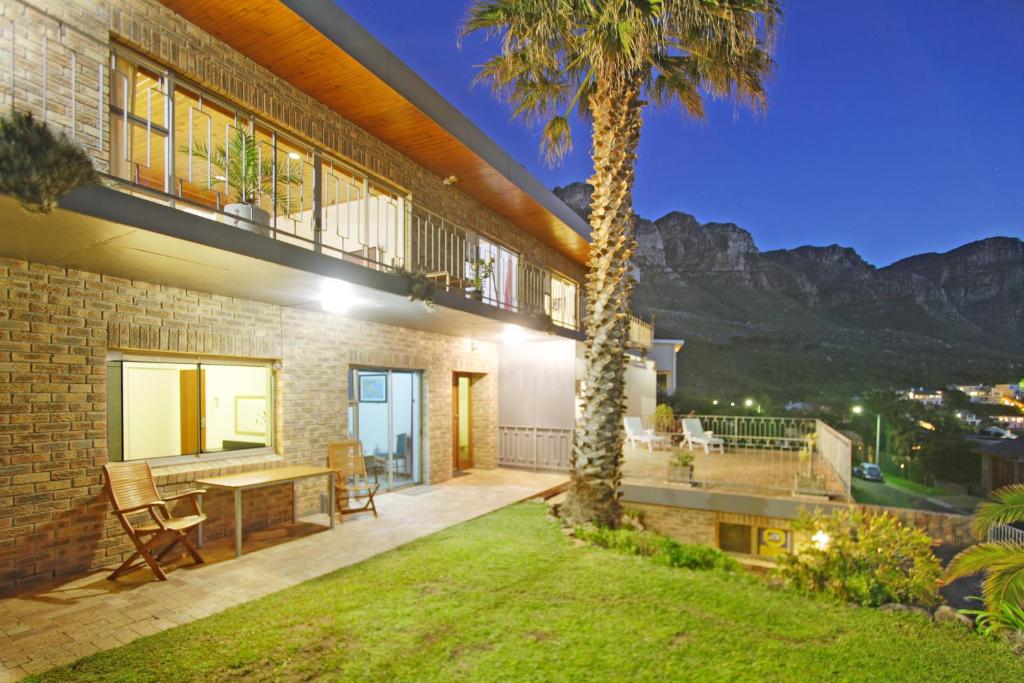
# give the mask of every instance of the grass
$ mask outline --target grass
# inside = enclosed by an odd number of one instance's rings
[[[119,680],[128,681],[317,679],[401,681],[594,680],[790,680],[924,681],[943,680],[1024,680],[1024,665],[1001,643],[989,641],[951,625],[937,625],[921,615],[887,613],[825,602],[769,586],[747,574],[677,569],[593,547],[577,547],[545,518],[546,508],[534,502],[510,507],[304,584],[49,672],[37,680]]]
[[[921,497],[908,491],[896,487],[879,484],[874,485],[859,479],[852,479],[852,492],[855,500],[859,503],[884,506],[916,509],[920,507]]]
[[[919,483],[910,480],[899,476],[886,473],[885,477],[887,483],[905,490],[915,495],[922,497],[929,497],[947,495],[949,492],[942,488],[932,487]]]

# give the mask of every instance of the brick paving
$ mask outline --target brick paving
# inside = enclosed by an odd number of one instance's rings
[[[368,513],[349,516],[332,531],[325,530],[250,553],[238,558],[201,566],[182,565],[170,572],[168,582],[156,581],[148,570],[139,570],[116,582],[107,582],[104,570],[0,600],[0,683],[11,681],[175,626],[184,624],[366,559],[406,543],[563,484],[566,475],[497,469],[479,470],[441,484],[385,494],[378,498],[379,520]]]

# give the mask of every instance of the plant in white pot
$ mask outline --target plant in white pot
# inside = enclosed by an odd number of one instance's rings
[[[275,172],[273,154],[262,154],[256,136],[238,129],[228,139],[226,144],[217,144],[211,149],[205,141],[195,141],[190,149],[186,146],[181,150],[203,161],[208,161],[216,172],[212,179],[226,185],[232,201],[223,207],[224,212],[242,219],[230,221],[237,227],[269,237],[270,212],[258,206],[261,197],[274,198],[275,183],[277,206],[291,214],[293,208],[285,198],[289,196],[288,186],[302,186],[302,171],[293,169],[288,165],[278,165]]]

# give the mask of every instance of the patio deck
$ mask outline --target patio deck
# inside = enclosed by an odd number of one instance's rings
[[[110,569],[93,572],[0,600],[0,683],[12,681],[174,626],[187,623],[358,562],[401,545],[551,489],[566,481],[566,475],[500,469],[476,470],[439,485],[414,487],[378,496],[379,520],[370,513],[349,516],[332,530],[312,533],[312,522],[323,524],[327,517],[311,518],[295,525],[257,535],[272,542],[292,539],[234,559],[229,540],[210,544],[203,550],[207,565],[182,564],[173,566],[166,582],[156,581],[148,570],[135,571],[115,583],[105,580]]]
[[[794,495],[798,474],[809,475],[817,482],[814,493],[841,497],[845,496],[843,484],[824,460],[816,456],[804,458],[795,450],[755,448],[740,448],[729,446],[723,452],[704,453],[703,449],[689,450],[694,456],[694,483],[702,488],[775,496]],[[672,488],[688,485],[668,481],[668,467],[671,451],[657,449],[650,453],[644,446],[631,447],[626,445],[624,450],[623,483]]]

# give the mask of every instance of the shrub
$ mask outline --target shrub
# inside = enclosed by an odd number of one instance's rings
[[[627,529],[611,529],[606,527],[589,525],[575,528],[576,537],[592,544],[624,554],[649,557],[653,562],[669,566],[693,569],[719,569],[727,571],[734,571],[740,567],[738,562],[717,548],[705,545],[679,543],[673,539],[650,532]]]
[[[658,404],[656,408],[654,416],[654,427],[657,432],[670,432],[674,430],[675,420],[672,407],[665,404]]]
[[[785,583],[807,592],[823,593],[844,601],[869,606],[877,606],[887,603],[913,604],[930,607],[939,603],[940,563],[931,551],[931,538],[915,528],[907,526],[888,514],[867,516],[858,510],[841,510],[828,515],[818,512],[812,516],[804,514],[794,525],[794,529],[808,534],[812,541],[792,553],[780,556],[778,570]]]
[[[9,116],[0,117],[0,191],[14,196],[25,210],[36,213],[48,213],[54,208],[59,198],[79,186],[97,184],[99,179],[86,152],[62,133],[55,133],[45,123],[37,121],[31,114],[14,112]]]

